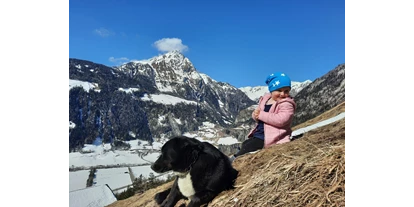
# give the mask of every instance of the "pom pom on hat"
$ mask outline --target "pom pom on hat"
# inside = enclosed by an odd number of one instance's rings
[[[291,81],[289,77],[286,74],[278,72],[276,73],[274,73],[268,76],[265,82],[268,86],[269,92],[271,92],[279,89],[285,87],[291,87]]]

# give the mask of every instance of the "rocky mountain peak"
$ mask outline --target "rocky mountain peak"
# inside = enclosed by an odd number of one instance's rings
[[[153,67],[158,68],[170,68],[177,71],[189,72],[196,69],[194,67],[190,60],[177,50],[175,50],[164,54],[154,57],[149,60],[149,64]]]

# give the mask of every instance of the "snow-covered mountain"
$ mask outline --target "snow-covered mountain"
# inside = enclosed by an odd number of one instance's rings
[[[173,51],[144,61],[135,61],[124,64],[118,67],[109,67],[88,61],[76,59],[69,59],[70,99],[69,120],[71,124],[70,131],[70,150],[79,149],[85,144],[90,144],[98,140],[107,143],[113,143],[117,140],[127,140],[139,138],[150,142],[157,138],[178,135],[200,129],[204,123],[211,123],[223,129],[235,123],[236,117],[240,111],[249,107],[254,104],[243,92],[230,84],[216,81],[207,75],[199,73],[189,59],[177,51]]]
[[[238,89],[231,85],[226,83],[220,82],[214,80],[206,74],[199,73],[189,59],[178,51],[171,51],[171,52],[142,61],[134,61],[114,68],[123,72],[133,78],[139,74],[147,77],[152,80],[159,93],[168,94],[176,96],[188,100],[192,100],[203,104],[207,102],[207,104],[221,106],[217,108],[222,115],[231,117],[234,116],[237,111],[233,111],[228,106],[230,100],[233,96],[242,94]],[[241,96],[242,102],[247,101],[249,102],[244,95]],[[241,105],[247,108],[250,103]],[[213,97],[218,99],[209,99],[209,96]]]
[[[181,94],[183,94],[182,90],[182,86],[188,87],[189,86],[192,91],[196,91],[200,90],[199,85],[202,78],[193,65],[190,60],[178,51],[171,51],[171,52],[142,61],[133,61],[114,68],[118,70],[130,75],[130,77],[134,77],[138,74],[146,76],[150,78],[160,92],[171,92]],[[198,94],[184,94],[196,99]]]
[[[254,86],[256,87],[246,86],[248,87],[244,87],[238,88],[242,91],[252,100],[256,102],[258,101],[260,97],[269,92],[267,86]],[[311,80],[307,80],[303,82],[292,81],[291,84],[291,90],[290,95],[294,97],[295,95],[301,91],[301,90],[312,82]]]
[[[89,61],[69,58],[69,124],[69,151],[79,151],[85,144],[100,143],[111,143],[114,148],[122,147],[121,141],[125,141],[138,139],[152,143],[158,139],[189,133],[199,134],[200,137],[218,140],[223,137],[234,137],[240,141],[244,140],[249,128],[254,124],[251,120],[250,115],[258,98],[268,91],[267,86],[245,87],[237,88],[227,83],[219,82],[213,79],[206,74],[199,73],[189,59],[176,50],[144,61],[134,61],[115,67],[110,67]],[[306,103],[308,93],[312,93],[318,89],[312,81],[308,80],[303,82],[292,81],[292,88],[291,95],[298,99],[299,105],[297,109],[297,114],[315,114],[301,107],[302,102]],[[204,124],[214,125],[212,135],[201,134]],[[321,107],[332,98],[328,97],[322,99],[314,96]],[[295,96],[311,86],[313,86],[300,96]],[[334,82],[328,78],[326,84]],[[317,111],[329,110],[325,107]],[[334,86],[331,90],[336,91]]]

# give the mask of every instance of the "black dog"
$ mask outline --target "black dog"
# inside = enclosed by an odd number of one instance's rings
[[[233,188],[234,182],[238,175],[238,171],[233,168],[228,157],[215,147],[207,142],[201,142],[196,139],[182,136],[172,138],[162,146],[160,156],[151,167],[156,173],[162,173],[171,170],[178,174],[172,187],[162,192],[156,194],[155,199],[158,204],[163,207],[173,207],[181,198],[190,199],[189,207],[200,206],[209,202],[221,192]]]

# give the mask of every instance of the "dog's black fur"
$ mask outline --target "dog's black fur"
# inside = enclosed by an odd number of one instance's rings
[[[151,167],[155,172],[160,173],[166,172],[171,170],[178,174],[172,187],[162,192],[157,193],[154,199],[161,207],[173,207],[181,198],[190,199],[189,207],[200,206],[209,202],[221,192],[233,188],[234,182],[238,175],[238,171],[233,168],[228,157],[215,147],[207,142],[201,142],[196,139],[182,136],[172,138],[162,146],[160,156]]]

